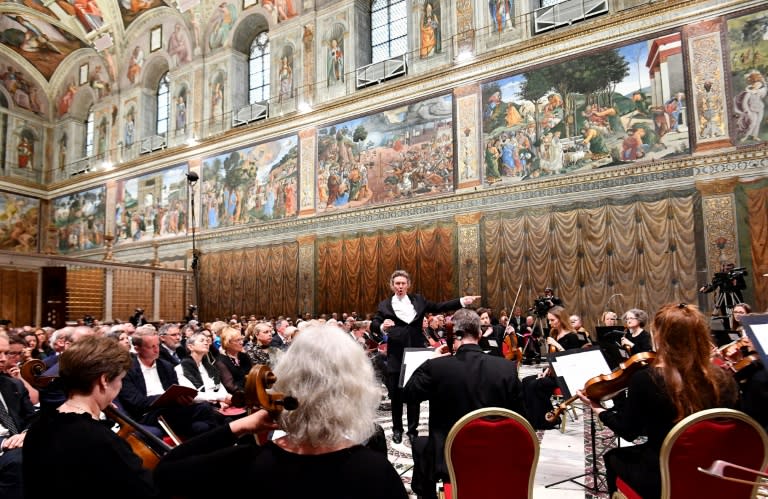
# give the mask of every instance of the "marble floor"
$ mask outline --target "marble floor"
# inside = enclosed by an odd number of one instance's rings
[[[608,497],[605,492],[592,493],[592,465],[590,411],[584,413],[580,403],[575,403],[575,413],[568,416],[564,433],[557,430],[537,431],[540,442],[540,455],[535,477],[533,497],[537,499],[603,499]],[[394,444],[391,440],[392,430],[391,413],[387,410],[381,410],[377,421],[384,429],[386,434],[390,460],[401,475],[404,483],[411,497],[415,498],[410,488],[412,460],[411,450],[406,437],[401,444]],[[602,468],[602,460],[599,456],[600,450],[611,444],[612,435],[609,430],[598,428],[595,434],[598,452],[598,465]],[[428,434],[428,403],[424,402],[422,406],[419,431],[422,436]],[[521,366],[521,378],[539,371],[541,369],[530,366]],[[598,489],[605,491],[601,477],[598,483]],[[590,489],[580,485],[585,483]]]

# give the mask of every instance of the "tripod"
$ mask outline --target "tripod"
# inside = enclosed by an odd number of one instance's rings
[[[598,458],[602,456],[602,452],[598,457],[596,445],[596,430],[595,415],[594,411],[590,410],[591,415],[590,420],[591,456],[592,458],[591,471],[555,482],[546,485],[545,488],[549,488],[567,482],[571,482],[582,487],[586,490],[594,494],[607,491],[607,484],[605,480],[605,474],[598,471]],[[592,486],[588,486],[586,478],[589,474],[593,477]],[[584,483],[577,481],[580,478],[584,478]]]
[[[723,290],[722,287],[718,289],[715,301],[714,309],[720,312],[720,318],[723,322],[724,330],[731,330],[731,320],[733,307],[737,304],[744,300],[734,291],[730,290]]]

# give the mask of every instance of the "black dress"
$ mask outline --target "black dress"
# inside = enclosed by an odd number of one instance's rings
[[[25,438],[23,448],[24,497],[34,499],[52,496],[101,499],[106,497],[122,499],[144,499],[157,497],[150,472],[142,468],[141,461],[128,444],[111,430],[112,422],[94,420],[89,414],[63,413],[51,411],[42,413],[40,419],[31,426]],[[53,463],[44,469],[39,468],[41,463]]]
[[[253,487],[253,496],[262,499],[302,499],[310,497],[325,497],[337,499],[407,499],[407,494],[400,477],[383,453],[360,445],[320,455],[301,455],[288,452],[271,442],[263,446],[241,442],[237,446],[235,437],[227,425],[189,440],[166,455],[155,469],[155,480],[164,495],[192,498],[241,497],[245,481]],[[214,479],[206,480],[189,479],[196,471],[202,471]]]
[[[676,411],[660,373],[657,368],[648,368],[635,373],[630,380],[628,388],[628,395],[620,410],[611,410],[600,413],[600,420],[621,438],[631,441],[640,436],[647,436],[647,442],[635,446],[616,448],[609,451],[604,455],[609,492],[615,491],[615,477],[619,476],[645,499],[660,497],[661,481],[659,459],[660,450],[663,442],[668,433],[676,423]],[[722,370],[714,366],[712,368],[721,385],[721,405],[728,407],[735,407],[737,396],[737,388],[733,379]],[[718,405],[716,401],[712,401],[710,408]]]

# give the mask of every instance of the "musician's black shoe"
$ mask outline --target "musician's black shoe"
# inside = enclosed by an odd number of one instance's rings
[[[402,443],[402,439],[403,431],[401,430],[393,430],[392,441],[394,443],[398,444]]]

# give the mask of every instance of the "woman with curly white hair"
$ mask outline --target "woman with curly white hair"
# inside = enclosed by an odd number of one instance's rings
[[[363,445],[376,431],[374,421],[381,394],[370,360],[354,339],[338,327],[325,325],[304,328],[274,368],[276,379],[274,391],[289,395],[299,401],[296,410],[283,410],[273,423],[268,413],[262,410],[183,443],[162,459],[155,472],[155,479],[162,491],[168,495],[199,497],[223,496],[241,491],[246,484],[255,484],[259,498],[303,498],[313,496],[355,499],[361,498],[404,499],[408,497],[402,481],[385,454]],[[261,446],[241,436],[280,428],[286,434]],[[189,480],[189,469],[205,469],[214,480]]]

